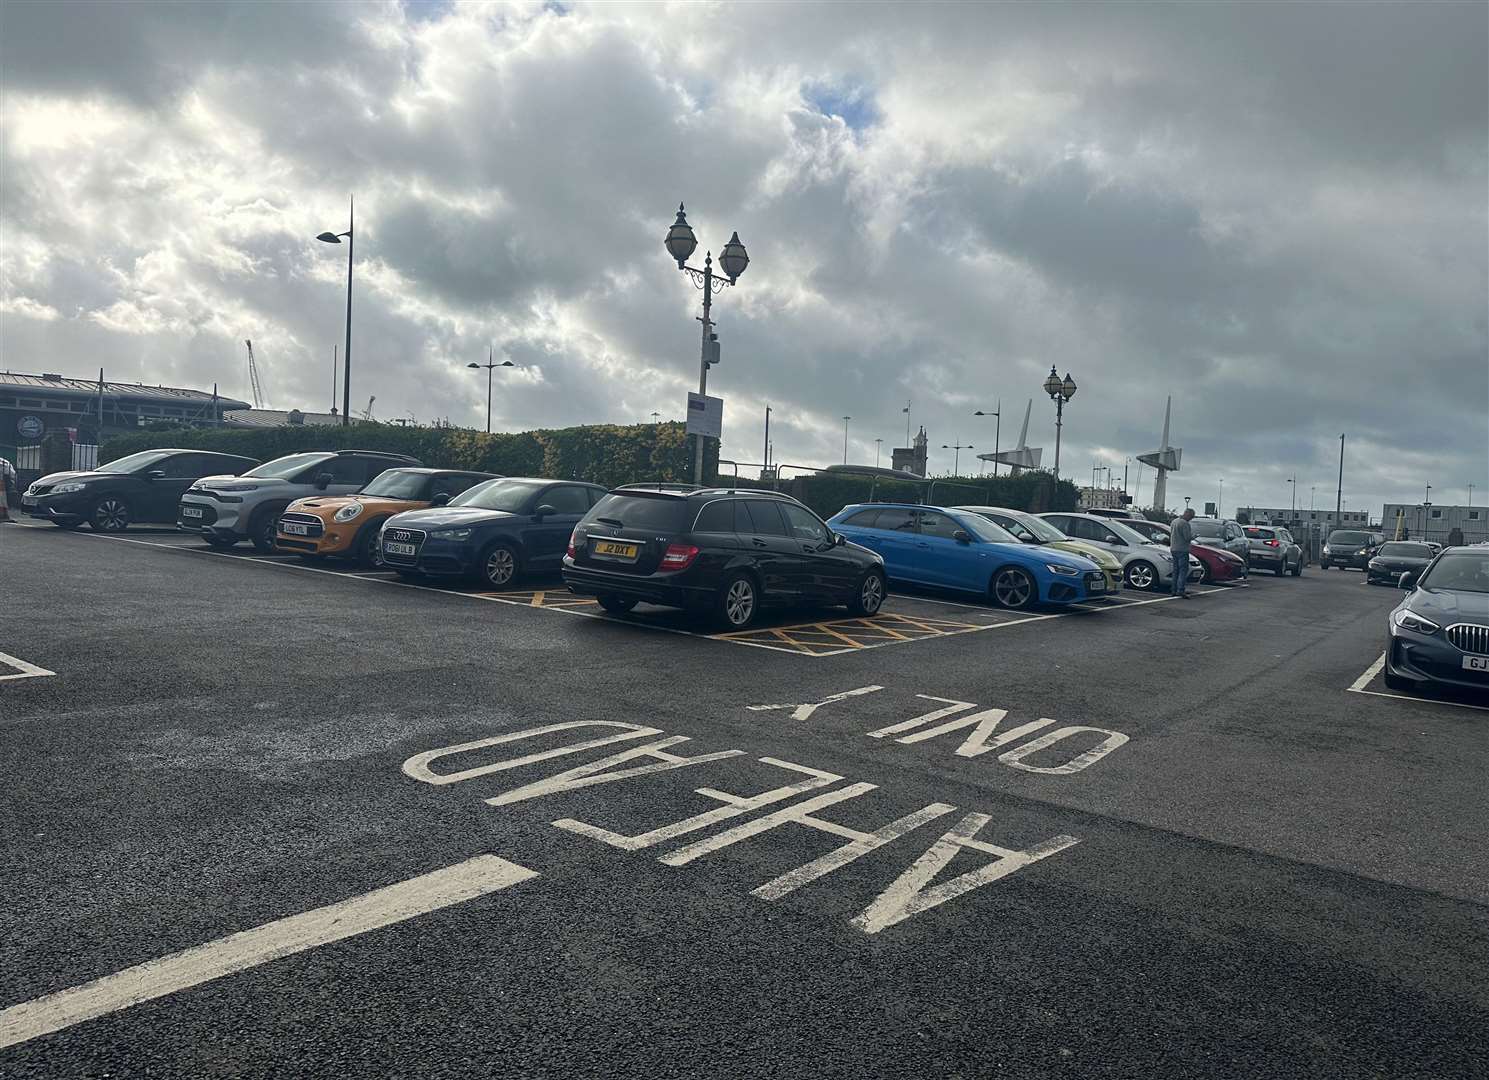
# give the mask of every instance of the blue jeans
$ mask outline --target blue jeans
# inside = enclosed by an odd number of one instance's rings
[[[1184,595],[1186,591],[1189,572],[1189,551],[1186,549],[1182,551],[1170,551],[1174,568],[1173,579],[1171,585],[1171,595],[1176,596]]]

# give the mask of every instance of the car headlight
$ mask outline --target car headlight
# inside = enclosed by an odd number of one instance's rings
[[[1063,576],[1078,576],[1080,572],[1078,569],[1061,564],[1048,563],[1044,566],[1051,573]]]
[[[1408,609],[1402,609],[1393,614],[1393,620],[1398,627],[1423,634],[1431,634],[1440,629],[1439,625],[1420,616]]]
[[[337,510],[333,517],[334,521],[340,523],[352,521],[362,513],[364,508],[360,502],[353,502]]]
[[[458,541],[468,539],[473,531],[469,528],[456,528],[432,531],[429,535],[431,539],[450,540]]]
[[[1331,550],[1328,545],[1324,545],[1322,549],[1322,553],[1326,555],[1330,554]]]
[[[85,484],[81,482],[65,482],[55,486],[52,490],[51,494],[65,494],[84,490]]]
[[[234,484],[232,485],[220,485],[214,489],[219,492],[249,492],[259,490],[259,485],[253,484]]]

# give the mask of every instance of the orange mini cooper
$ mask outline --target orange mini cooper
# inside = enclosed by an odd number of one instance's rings
[[[381,562],[378,534],[381,526],[392,514],[442,505],[471,486],[498,477],[494,474],[426,468],[403,467],[383,470],[358,493],[344,496],[314,496],[292,501],[278,519],[275,540],[276,549],[312,560],[327,556],[349,558],[364,566],[378,566]]]

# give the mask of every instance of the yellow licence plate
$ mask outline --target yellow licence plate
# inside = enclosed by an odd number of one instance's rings
[[[600,540],[595,542],[594,549],[594,554],[635,559],[638,554],[639,548],[638,544],[622,543]]]

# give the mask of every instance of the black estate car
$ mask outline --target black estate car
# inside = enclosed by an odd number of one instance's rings
[[[1397,585],[1403,572],[1420,573],[1437,554],[1433,547],[1425,542],[1404,541],[1391,541],[1382,545],[1370,560],[1367,567],[1367,581],[1372,584],[1380,583]]]
[[[1389,688],[1409,690],[1423,683],[1445,684],[1489,694],[1489,546],[1445,548],[1420,575],[1407,571],[1401,585],[1410,591],[1389,616],[1383,679]]]
[[[796,500],[775,492],[713,488],[688,490],[675,487],[639,485],[614,489],[575,526],[563,564],[563,577],[571,592],[596,597],[606,610],[621,614],[641,601],[710,614],[732,631],[747,628],[764,606],[797,604],[844,604],[857,616],[877,613],[887,594],[883,559],[876,553],[847,541]]]
[[[85,472],[60,472],[41,477],[25,491],[21,504],[24,513],[70,529],[87,522],[95,531],[121,531],[133,523],[168,523],[176,521],[178,503],[187,489],[202,477],[224,474],[239,474],[260,464],[256,459],[222,453],[183,449],[158,449],[128,455]]]

